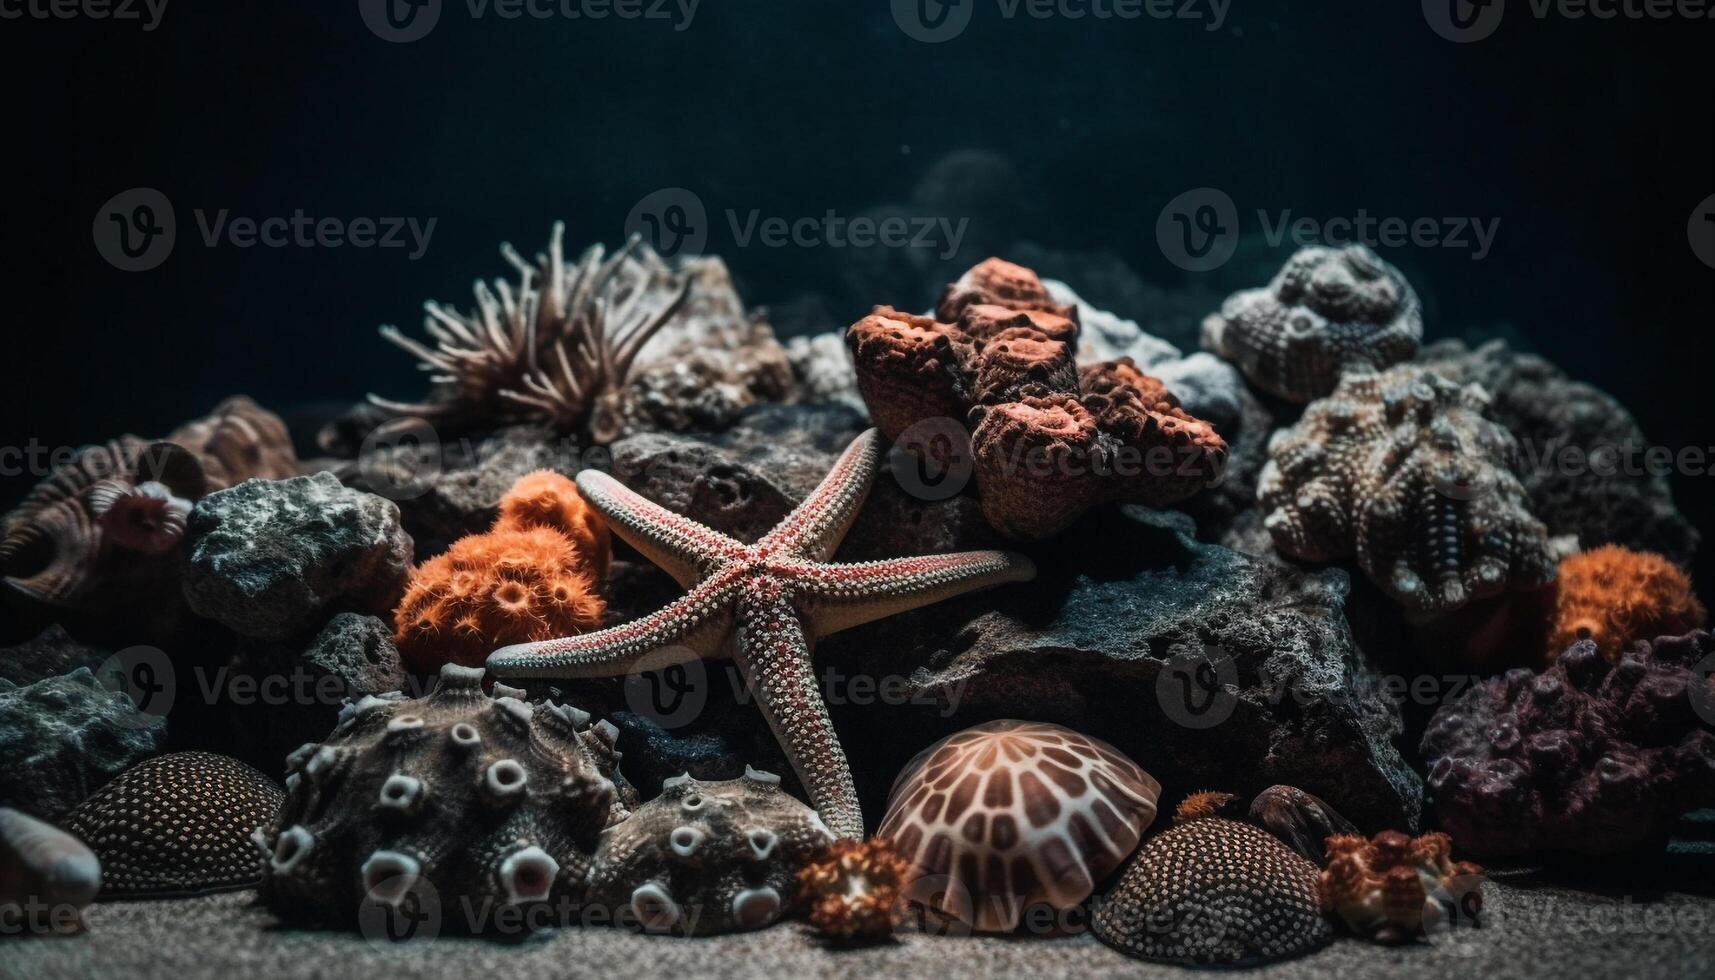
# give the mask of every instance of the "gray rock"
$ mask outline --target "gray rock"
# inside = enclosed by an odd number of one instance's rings
[[[43,679],[68,673],[80,667],[94,669],[108,658],[110,651],[83,643],[73,638],[57,623],[46,628],[32,639],[13,647],[0,649],[0,678],[18,685],[27,685]]]
[[[104,687],[89,668],[78,668],[70,673],[22,686],[0,679],[0,757],[7,761],[0,769],[0,805],[10,806],[45,820],[55,821],[122,771],[163,749],[167,737],[165,717],[141,712],[124,692]]]
[[[803,403],[839,403],[868,414],[858,389],[856,374],[844,342],[844,330],[836,330],[808,336],[795,336],[788,341],[786,348],[796,381],[794,400]]]
[[[401,593],[412,562],[412,538],[401,528],[398,506],[380,497],[345,487],[329,472],[280,481],[250,480],[202,499],[190,514],[183,591],[193,611],[223,624],[245,637],[281,641],[315,628],[327,611],[342,609],[381,613],[391,609]]]
[[[866,802],[877,799],[907,756],[933,740],[982,720],[1017,718],[1058,723],[1109,741],[1159,778],[1169,794],[1216,788],[1248,796],[1279,782],[1317,793],[1364,828],[1416,828],[1423,788],[1395,745],[1403,727],[1397,705],[1382,696],[1352,638],[1342,611],[1350,581],[1339,570],[1299,573],[1192,539],[1185,515],[1127,507],[1115,514],[1088,517],[1033,554],[1041,570],[1036,582],[950,602],[848,631],[824,640],[822,662],[838,678],[874,677],[885,692],[888,678],[904,678],[891,707],[833,706],[834,719],[863,779]]]

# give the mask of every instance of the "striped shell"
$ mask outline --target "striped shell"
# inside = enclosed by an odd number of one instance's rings
[[[885,817],[877,833],[913,864],[914,896],[926,893],[920,883],[934,881],[932,907],[981,932],[1006,932],[1017,928],[1024,909],[1041,903],[1060,910],[1078,905],[1130,854],[1156,815],[1157,781],[1107,743],[1052,724],[1001,719],[958,732],[919,754],[896,779]]]

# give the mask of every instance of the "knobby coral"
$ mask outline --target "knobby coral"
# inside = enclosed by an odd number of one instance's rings
[[[912,452],[945,466],[971,465],[984,515],[1000,531],[1023,540],[1043,539],[1061,530],[1091,506],[1115,500],[1165,506],[1185,499],[1221,477],[1227,445],[1209,424],[1186,413],[1161,382],[1142,373],[1129,358],[1078,367],[1074,358],[1079,327],[1075,307],[1056,305],[1033,271],[999,259],[988,259],[947,287],[933,320],[881,306],[849,328],[846,339],[856,367],[859,391],[880,431]]]
[[[1338,915],[1352,932],[1385,944],[1401,944],[1452,928],[1457,923],[1473,925],[1481,908],[1482,868],[1470,862],[1452,862],[1452,840],[1446,833],[1431,833],[1415,838],[1391,829],[1368,839],[1358,835],[1338,835],[1327,839],[1328,863],[1318,882],[1318,894],[1324,908]]]
[[[847,942],[876,941],[889,937],[902,919],[905,905],[903,889],[911,866],[886,840],[876,837],[865,841],[839,840],[828,846],[800,869],[797,882],[799,899],[807,908],[807,916],[811,926],[828,939]]]
[[[895,780],[887,814],[877,832],[912,863],[912,879],[933,878],[936,910],[982,932],[1006,932],[1017,928],[1025,908],[1041,903],[1057,910],[1071,909],[1089,897],[1095,886],[1129,856],[1155,816],[1158,782],[1108,743],[1050,724],[1002,719],[956,733],[920,752]]]
[[[1680,814],[1715,803],[1715,680],[1708,675],[1707,657],[1715,656],[1715,637],[1700,631],[1636,643],[1610,664],[1593,641],[1578,641],[1541,674],[1520,668],[1480,684],[1437,711],[1421,744],[1441,825],[1468,851],[1484,857],[1561,850],[1590,854],[1615,854],[1659,844]]]
[[[1318,906],[1317,867],[1259,828],[1216,815],[1232,798],[1229,794],[1203,793],[1189,796],[1175,814],[1175,826],[1143,844],[1112,891],[1096,908],[1091,927],[1101,941],[1133,957],[1186,964],[1229,965],[1258,963],[1307,952],[1330,940],[1333,931]]]
[[[127,770],[69,813],[65,822],[66,829],[88,843],[100,859],[104,874],[101,894],[104,898],[174,895],[254,886],[262,878],[263,862],[250,836],[272,820],[284,794],[267,776],[242,762],[213,753],[190,751],[156,757]]]
[[[368,907],[397,908],[428,893],[449,909],[464,901],[519,908],[562,899],[579,900],[602,829],[626,817],[629,788],[617,783],[616,729],[569,705],[526,701],[523,691],[496,684],[491,698],[481,688],[483,670],[448,664],[431,694],[411,701],[399,693],[347,703],[337,729],[321,744],[307,743],[287,758],[287,797],[273,824],[253,838],[269,860],[260,896],[281,917],[350,924]]]
[[[616,922],[626,910],[645,931],[697,935],[763,928],[787,914],[799,870],[834,837],[815,812],[780,789],[778,775],[747,768],[743,778],[721,781],[699,781],[685,774],[665,781],[661,794],[604,834],[590,874],[589,903],[615,913]]]
[[[1549,661],[1579,640],[1592,640],[1604,657],[1613,662],[1632,642],[1667,635],[1679,635],[1705,625],[1706,611],[1693,592],[1689,576],[1662,556],[1608,545],[1568,557],[1560,562],[1546,656]]]
[[[221,402],[207,417],[182,425],[163,440],[151,441],[128,435],[83,449],[47,475],[0,524],[0,567],[8,586],[43,602],[62,606],[106,608],[172,579],[173,562],[165,557],[179,549],[191,505],[205,495],[253,477],[279,480],[297,474],[298,466],[289,435],[281,420],[248,398],[239,395]]]
[[[1343,373],[1359,369],[1383,369],[1409,359],[1416,353],[1422,333],[1421,307],[1415,293],[1398,271],[1361,243],[1338,248],[1306,247],[1292,256],[1268,287],[1235,293],[1202,326],[1203,346],[1237,365],[1254,385],[1291,402],[1304,403],[1332,393]]]
[[[591,246],[573,263],[563,259],[564,223],[554,223],[547,252],[528,264],[510,244],[501,245],[501,254],[519,273],[516,287],[504,280],[475,285],[476,309],[467,315],[431,301],[426,303],[424,325],[433,346],[408,337],[392,325],[381,327],[382,336],[418,359],[431,376],[431,396],[421,403],[401,403],[370,395],[371,403],[400,415],[463,424],[517,420],[545,422],[566,430],[586,429],[604,443],[618,435],[613,406],[642,347],[677,313],[691,287],[691,278],[675,272],[636,236],[609,257],[600,245]]]
[[[1312,403],[1297,424],[1274,433],[1257,491],[1267,528],[1278,550],[1304,560],[1327,561],[1355,555],[1358,566],[1413,617],[1431,618],[1510,589],[1533,589],[1553,580],[1557,555],[1542,523],[1533,516],[1516,472],[1516,444],[1506,431],[1482,415],[1488,396],[1475,385],[1460,386],[1418,366],[1402,365],[1384,372],[1348,374],[1330,397]]]

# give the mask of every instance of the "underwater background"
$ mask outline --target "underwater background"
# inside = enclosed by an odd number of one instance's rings
[[[1263,285],[1298,243],[1269,235],[1287,217],[1434,219],[1443,241],[1379,248],[1424,298],[1426,339],[1507,337],[1628,405],[1652,442],[1676,449],[1710,444],[1706,344],[1712,271],[1688,241],[1688,221],[1714,191],[1707,104],[1708,23],[1534,16],[1516,0],[1491,39],[1445,41],[1418,3],[1191,3],[1173,18],[1005,17],[997,0],[964,0],[947,11],[970,22],[941,44],[916,39],[885,0],[712,0],[637,19],[504,18],[494,9],[448,1],[425,37],[395,44],[367,27],[356,4],[170,4],[158,31],[120,22],[0,23],[8,101],[0,261],[9,285],[13,360],[0,446],[75,446],[126,431],[155,435],[241,391],[285,414],[299,439],[366,391],[407,398],[421,389],[410,362],[375,334],[385,322],[415,333],[425,298],[467,306],[471,280],[507,275],[498,242],[534,255],[560,218],[572,243],[619,242],[650,207],[693,200],[705,211],[700,250],[726,259],[747,302],[767,306],[781,337],[845,327],[879,301],[927,307],[938,285],[987,254],[1007,254],[1069,281],[1091,300],[1194,348],[1196,323],[1232,290]],[[424,248],[251,247],[204,242],[198,221],[239,215],[434,219]],[[743,235],[748,222],[827,215],[945,218],[962,228],[956,251],[942,232],[923,246],[856,248],[819,236],[808,248]],[[172,254],[149,271],[121,272],[96,248],[103,202],[139,186],[160,190],[177,212]],[[1193,188],[1216,188],[1234,201],[1241,231],[1233,258],[1207,272],[1182,269],[1156,234],[1164,206]],[[1715,524],[1708,475],[1675,474],[1674,498],[1694,526]],[[18,499],[41,474],[6,467],[0,502]],[[1491,243],[1453,234],[1456,217],[1494,229]],[[1693,574],[1706,596],[1715,571],[1706,547]]]

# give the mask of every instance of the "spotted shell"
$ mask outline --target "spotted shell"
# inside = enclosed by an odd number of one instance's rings
[[[887,839],[913,866],[914,896],[932,895],[928,905],[981,932],[1014,931],[1025,909],[1041,903],[1061,910],[1078,905],[1130,854],[1154,818],[1160,787],[1156,780],[1109,744],[1053,724],[1001,719],[951,735],[917,755],[896,780],[877,836]]]
[[[1096,906],[1091,929],[1102,942],[1129,955],[1144,959],[1196,965],[1235,965],[1265,962],[1306,952],[1330,940],[1333,928],[1319,908],[1317,867],[1261,828],[1216,816],[1187,817],[1181,808],[1182,823],[1154,837],[1138,851],[1111,893]]]
[[[285,794],[262,772],[223,755],[193,751],[155,757],[125,771],[67,814],[66,830],[87,842],[100,859],[103,871],[102,898],[190,894],[254,886],[262,878],[262,859],[250,839],[253,832],[271,821]]]

